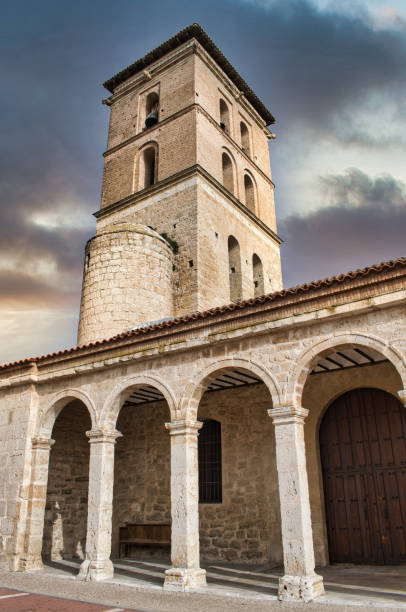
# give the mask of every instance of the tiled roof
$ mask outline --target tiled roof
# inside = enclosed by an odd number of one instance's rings
[[[195,37],[203,47],[212,57],[230,79],[237,87],[265,121],[267,126],[275,122],[274,117],[235,69],[198,23],[193,23],[165,42],[108,80],[103,84],[106,89],[112,93],[116,87],[139,72],[147,68],[154,62],[159,60],[165,55]]]
[[[118,340],[138,336],[142,336],[161,329],[170,328],[198,320],[216,316],[233,311],[245,309],[255,306],[280,300],[283,304],[284,298],[307,293],[320,289],[334,286],[374,274],[378,274],[396,268],[406,268],[406,257],[396,259],[324,279],[303,284],[287,289],[242,301],[212,308],[205,311],[196,312],[180,317],[170,318],[159,323],[142,326],[119,334],[111,338],[105,339],[80,346],[60,351],[34,358],[29,358],[1,365],[0,370],[22,365],[26,365],[55,357],[72,354],[76,352],[94,347],[107,346]]]

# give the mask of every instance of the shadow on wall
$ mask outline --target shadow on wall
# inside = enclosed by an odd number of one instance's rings
[[[90,447],[85,432],[92,428],[87,410],[80,401],[74,401],[67,405],[56,419],[52,434],[55,443],[51,451],[50,457],[42,552],[44,560],[58,561],[64,559],[84,559],[86,544],[89,468]]]

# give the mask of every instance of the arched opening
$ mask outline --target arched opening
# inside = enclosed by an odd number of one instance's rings
[[[50,452],[44,526],[42,554],[44,561],[55,561],[77,559],[83,560],[85,556],[87,524],[88,492],[90,445],[85,432],[91,430],[91,422],[88,410],[80,400],[75,399],[66,405],[56,418],[52,432],[52,437],[55,442]]]
[[[244,177],[245,202],[245,204],[250,211],[255,213],[255,193],[254,186],[253,182],[251,178],[248,174],[245,174]]]
[[[233,169],[233,165],[230,157],[226,153],[222,153],[222,169],[223,185],[234,195],[234,184]]]
[[[254,253],[252,258],[253,272],[254,293],[254,297],[264,295],[264,284],[263,267],[262,262],[258,255]]]
[[[147,95],[146,99],[145,114],[145,127],[150,128],[158,122],[159,104],[159,97],[157,92],[152,92]]]
[[[278,564],[282,563],[282,550],[278,482],[276,467],[274,428],[266,410],[272,408],[272,399],[268,388],[255,372],[240,367],[230,367],[217,370],[202,383],[205,390],[199,402],[197,417],[203,424],[199,438],[199,520],[201,563],[240,563],[248,566],[267,563]]]
[[[230,294],[230,302],[242,301],[242,282],[241,263],[240,248],[239,243],[234,236],[228,236],[228,254],[229,272]]]
[[[230,116],[228,106],[225,101],[221,98],[219,102],[220,114],[220,125],[224,131],[225,131],[229,133],[230,131]]]
[[[243,151],[249,156],[250,156],[250,148],[249,133],[247,125],[243,122],[241,120],[240,124],[240,128],[241,146]]]
[[[149,146],[141,151],[140,158],[139,169],[140,185],[140,189],[147,188],[155,184],[157,171],[156,164],[156,158],[157,154],[155,146]]]
[[[316,564],[321,566],[329,564],[329,547],[326,523],[326,500],[324,495],[323,476],[321,465],[321,454],[319,432],[321,421],[326,410],[334,401],[345,393],[355,389],[373,388],[382,390],[395,397],[403,386],[399,373],[390,360],[378,350],[380,344],[366,341],[365,345],[347,341],[346,343],[333,345],[331,341],[326,340],[323,344],[329,348],[320,349],[318,354],[308,351],[313,355],[309,360],[309,373],[303,386],[301,404],[309,410],[305,425],[306,460],[310,485],[309,490]],[[347,488],[343,497],[336,486],[337,499],[330,504],[340,504],[339,499],[344,499],[348,492]],[[329,453],[333,456],[338,449],[331,443]],[[347,502],[343,503],[339,511],[347,511]],[[363,444],[360,440],[357,451],[362,452]],[[352,453],[351,447],[347,444],[346,452]],[[368,563],[368,556],[365,550],[364,562]],[[299,375],[296,385],[298,389]],[[343,479],[337,480],[343,484]],[[298,372],[302,366],[298,365]],[[355,429],[355,422],[351,426]],[[362,474],[358,478],[365,478]],[[372,349],[373,344],[377,347]]]
[[[164,424],[170,420],[170,413],[167,402],[160,390],[148,384],[137,384],[121,393],[121,406],[116,425],[122,436],[117,442],[115,452],[113,509],[112,528],[112,557],[119,559],[132,559],[145,560],[155,558],[169,560],[171,533],[170,457],[170,438]],[[162,577],[156,579],[157,584],[162,584]]]
[[[404,494],[406,482],[406,411],[399,399],[386,391],[374,388],[358,388],[345,393],[333,401],[325,414],[320,427],[320,449],[323,478],[330,563],[383,564],[406,563],[406,498]]]

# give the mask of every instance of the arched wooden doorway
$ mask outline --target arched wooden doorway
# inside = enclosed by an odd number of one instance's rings
[[[331,404],[324,417],[320,429],[320,446],[325,498],[327,527],[331,562],[346,562],[368,564],[393,564],[406,562],[406,410],[398,399],[385,391],[372,388],[363,388],[350,391],[342,395]]]

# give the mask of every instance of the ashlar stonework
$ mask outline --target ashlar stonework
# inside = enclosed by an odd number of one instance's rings
[[[112,95],[106,101],[111,115],[96,236],[86,246],[78,347],[43,357],[25,360],[0,367],[0,566],[14,571],[41,570],[45,559],[81,558],[79,579],[96,581],[113,577],[113,559],[120,555],[120,528],[129,525],[171,525],[171,568],[161,577],[164,590],[202,589],[206,585],[205,563],[226,562],[266,568],[284,565],[278,598],[289,601],[309,601],[324,593],[323,581],[314,566],[326,566],[330,559],[323,474],[320,457],[319,427],[331,403],[349,389],[376,388],[393,396],[404,411],[406,400],[406,258],[284,291],[282,287],[268,146],[272,116],[198,25],[194,24],[106,83]],[[198,435],[207,419],[216,421],[221,429],[221,500],[199,502]],[[145,545],[131,555],[169,554],[169,549]],[[399,452],[406,452],[399,430]],[[239,299],[230,300],[231,286]]]

